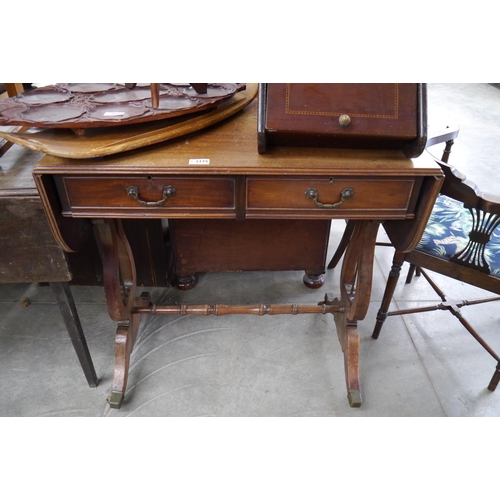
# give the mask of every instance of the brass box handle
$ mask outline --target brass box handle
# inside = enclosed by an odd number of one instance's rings
[[[134,186],[130,186],[126,188],[127,194],[136,200],[141,204],[145,206],[152,207],[159,206],[163,205],[166,200],[171,197],[176,195],[176,188],[170,185],[163,188],[163,198],[160,200],[155,202],[151,201],[151,202],[140,199],[138,187]]]
[[[347,200],[354,196],[354,190],[351,188],[345,188],[341,193],[341,198],[339,202],[332,204],[324,204],[318,201],[319,193],[315,188],[308,188],[305,192],[306,198],[311,199],[315,202],[318,207],[324,209],[333,209],[338,207]]]

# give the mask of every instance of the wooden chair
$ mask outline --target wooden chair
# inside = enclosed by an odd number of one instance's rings
[[[426,147],[442,142],[447,142],[441,159],[434,158],[443,170],[445,179],[422,238],[416,249],[409,253],[395,252],[391,269],[372,337],[376,340],[387,317],[428,311],[445,310],[453,314],[468,331],[497,362],[496,368],[487,389],[494,392],[500,380],[500,359],[498,354],[491,348],[462,315],[460,309],[465,306],[500,300],[500,201],[500,197],[481,193],[473,183],[448,163],[450,153],[454,138],[458,135],[458,129],[448,129],[444,132],[434,136],[428,140]],[[442,300],[440,304],[433,306],[402,310],[388,311],[398,280],[403,262],[407,262],[411,265],[405,283],[410,283],[414,274],[423,276]],[[438,273],[499,295],[499,296],[475,300],[451,301],[424,270],[428,270]],[[353,225],[348,222],[341,243],[328,267],[335,267],[339,260],[352,233]]]

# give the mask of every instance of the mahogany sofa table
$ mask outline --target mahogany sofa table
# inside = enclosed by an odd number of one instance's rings
[[[213,127],[170,142],[100,159],[76,160],[45,156],[34,170],[34,176],[56,240],[65,251],[74,251],[85,233],[94,225],[102,249],[105,293],[109,315],[116,321],[114,378],[109,403],[112,408],[120,408],[125,394],[130,358],[142,314],[187,314],[210,315],[241,314],[333,314],[344,357],[347,394],[351,406],[360,406],[359,357],[360,348],[357,322],[365,317],[370,300],[375,240],[381,222],[397,250],[410,251],[418,243],[442,181],[442,172],[437,166],[418,166],[399,151],[389,151],[298,148],[278,148],[259,155],[257,145],[257,105],[255,101],[231,119]],[[326,293],[324,301],[314,305],[286,304],[228,305],[154,305],[146,294],[137,297],[134,259],[121,223],[125,218],[135,219],[166,218],[170,228],[174,270],[179,288],[191,288],[196,272],[256,270],[305,270],[304,284],[317,288],[322,285],[331,219],[356,220],[356,229],[345,254],[340,279],[341,297]]]

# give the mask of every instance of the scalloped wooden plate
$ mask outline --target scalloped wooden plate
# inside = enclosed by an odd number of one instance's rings
[[[127,125],[109,128],[94,129],[82,136],[78,136],[70,130],[62,129],[30,129],[24,132],[5,132],[0,130],[0,136],[11,142],[27,148],[60,157],[85,159],[106,156],[143,147],[173,139],[208,127],[233,115],[251,103],[257,95],[258,83],[246,83],[246,90],[237,93],[229,100],[212,111],[199,114],[167,119],[160,122],[154,122],[132,125]]]

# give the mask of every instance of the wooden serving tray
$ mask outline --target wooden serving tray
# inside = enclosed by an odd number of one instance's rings
[[[0,131],[0,136],[11,142],[30,149],[65,158],[76,158],[83,159],[100,157],[131,150],[165,141],[200,130],[223,120],[233,115],[248,105],[257,96],[258,84],[246,84],[246,89],[237,93],[227,101],[210,111],[202,113],[192,114],[152,122],[112,127],[87,129],[85,135],[77,136],[71,129],[46,129],[34,128],[24,132],[8,132]]]
[[[179,84],[140,84],[132,89],[120,84],[69,83],[51,85],[24,92],[0,102],[0,125],[19,125],[46,128],[71,128],[79,135],[85,135],[86,129],[149,122],[194,113],[212,108],[228,100],[236,93],[244,89],[246,85],[233,83],[207,84],[206,92],[198,94],[191,85]],[[153,105],[153,93],[157,102]]]

